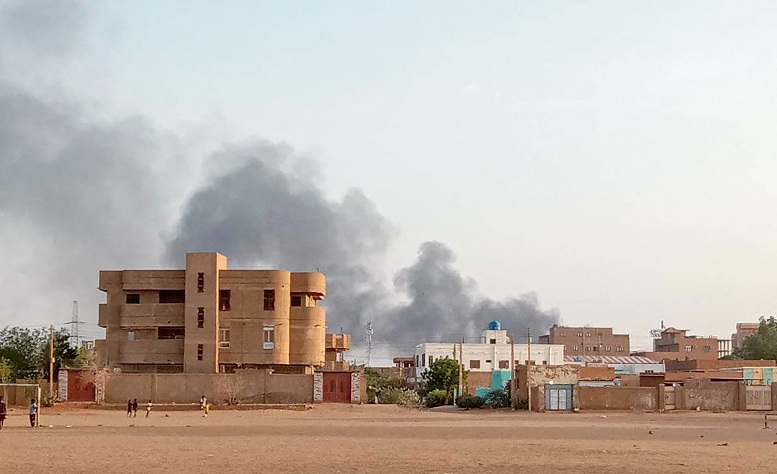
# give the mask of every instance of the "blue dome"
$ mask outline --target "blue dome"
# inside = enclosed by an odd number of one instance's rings
[[[493,320],[495,321],[491,321],[488,325],[488,329],[491,330],[501,330],[501,324],[499,321]]]

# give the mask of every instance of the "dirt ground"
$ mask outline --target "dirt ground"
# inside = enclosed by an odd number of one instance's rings
[[[154,411],[147,420],[141,412],[136,419],[127,419],[122,411],[76,409],[64,407],[42,410],[41,428],[29,429],[25,409],[14,409],[0,434],[0,472],[68,472],[147,473],[252,472],[275,473],[458,473],[573,472],[578,473],[681,472],[777,472],[777,435],[777,416],[770,429],[764,429],[762,413],[616,413],[534,414],[490,410],[446,412],[410,410],[392,406],[319,405],[308,411],[259,410],[255,411],[213,410],[207,419],[199,411]]]

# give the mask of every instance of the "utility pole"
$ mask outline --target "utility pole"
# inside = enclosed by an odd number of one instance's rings
[[[509,380],[511,390],[509,391],[511,398],[516,397],[515,380],[515,354],[514,339],[513,335],[509,335],[511,348],[510,354],[510,360],[509,364],[510,372],[510,382]]]
[[[527,378],[528,400],[528,410],[531,414],[532,406],[532,392],[531,381],[532,377],[531,362],[531,333],[530,328],[527,327]]]
[[[462,337],[459,347],[459,354],[460,358],[458,366],[458,396],[461,396],[463,393],[463,349],[464,337]]]
[[[50,336],[49,345],[50,350],[49,373],[49,400],[53,399],[53,375],[55,358],[54,355],[54,327],[52,324],[50,327]]]

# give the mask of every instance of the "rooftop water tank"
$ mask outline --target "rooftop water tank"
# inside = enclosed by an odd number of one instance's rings
[[[488,325],[488,329],[491,330],[501,330],[501,325],[499,321],[493,320],[495,321],[491,321]]]

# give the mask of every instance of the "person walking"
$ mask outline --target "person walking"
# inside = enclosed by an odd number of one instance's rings
[[[3,396],[1,394],[0,396],[0,430],[2,430],[5,419],[7,415],[7,406]]]
[[[137,399],[133,399],[132,404],[132,417],[136,419],[138,407],[138,403]]]
[[[202,395],[200,399],[200,409],[203,410],[204,414],[203,415],[204,417],[208,417],[209,410],[209,406],[206,395]]]
[[[127,404],[127,416],[129,419],[132,415],[132,412],[133,404],[131,399],[128,399]]]
[[[150,413],[152,409],[152,402],[149,398],[147,405],[146,403],[146,411],[145,418],[148,418]]]
[[[31,399],[31,403],[29,411],[30,426],[34,428],[36,426],[36,422],[38,413],[38,407],[37,403],[35,399]]]

